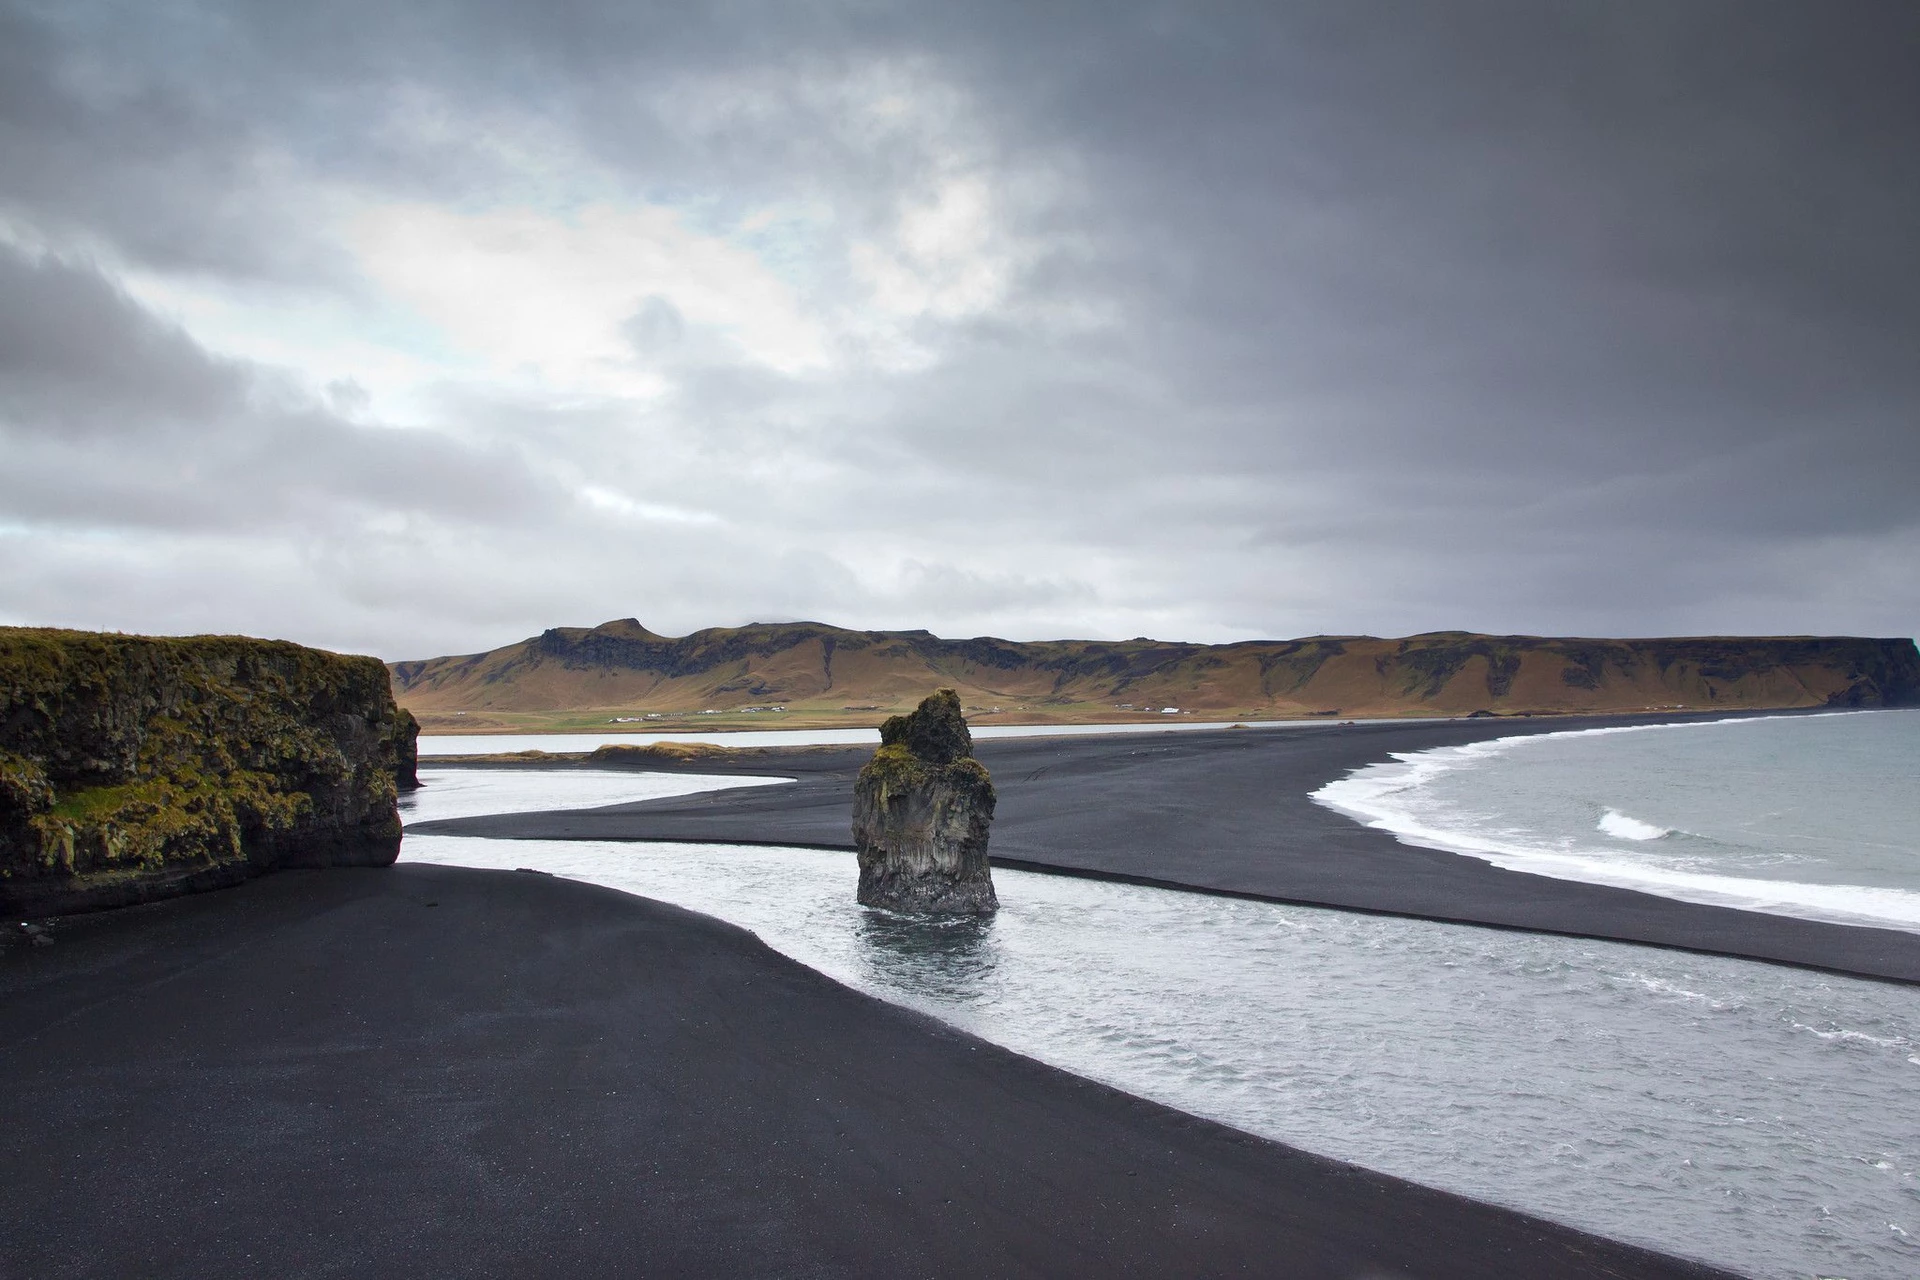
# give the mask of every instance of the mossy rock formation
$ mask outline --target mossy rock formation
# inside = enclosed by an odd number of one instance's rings
[[[987,770],[971,756],[972,742],[955,690],[943,688],[925,699],[911,715],[890,717],[882,727],[882,745],[859,775],[855,790],[853,829],[860,869],[858,901],[864,905],[921,913],[981,915],[998,909],[986,852],[996,796]]]
[[[0,628],[0,909],[16,916],[50,915],[119,906],[220,886],[278,867],[391,865],[400,847],[397,789],[415,785],[417,723],[393,699],[387,672],[378,660],[241,637],[154,638],[45,629]]]

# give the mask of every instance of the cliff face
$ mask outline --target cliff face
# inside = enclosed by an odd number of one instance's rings
[[[393,664],[398,697],[439,730],[513,724],[515,716],[599,712],[599,718],[565,727],[598,727],[614,714],[725,712],[772,704],[826,722],[849,715],[870,724],[884,712],[911,707],[928,687],[955,687],[975,723],[1138,718],[1171,707],[1216,719],[1267,716],[1599,712],[1920,705],[1920,657],[1912,640],[1841,637],[1707,637],[1660,639],[1579,639],[1441,632],[1404,638],[1326,637],[1207,646],[1147,640],[1014,643],[992,638],[946,640],[921,632],[857,632],[811,623],[757,625],[665,638],[627,619],[590,629],[562,628],[483,654]]]
[[[0,910],[17,915],[44,915],[117,906],[228,884],[276,867],[390,865],[400,848],[397,787],[413,784],[415,721],[393,701],[385,666],[375,659],[326,653],[287,643],[232,637],[156,638],[0,627]]]
[[[861,870],[857,897],[860,904],[913,912],[967,915],[989,914],[998,908],[986,852],[996,796],[986,769],[971,757],[971,739],[955,691],[946,688],[925,699],[912,715],[891,717],[882,727],[882,745],[856,781],[852,826]]]

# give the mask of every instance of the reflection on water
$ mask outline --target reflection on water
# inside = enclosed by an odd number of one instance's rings
[[[937,922],[859,908],[852,854],[729,846],[517,841],[408,836],[404,858],[476,866],[530,866],[676,903],[752,929],[772,947],[854,988],[921,1011],[1016,1051],[1150,1099],[1334,1157],[1758,1276],[1920,1276],[1920,1116],[1920,990],[1748,962],[1616,944],[1227,899],[1066,877],[995,871],[1002,910],[990,921]]]
[[[941,1003],[969,1004],[989,998],[998,964],[992,917],[941,918],[868,908],[861,911],[856,927],[859,959],[867,970],[866,987],[885,989],[913,989]]]

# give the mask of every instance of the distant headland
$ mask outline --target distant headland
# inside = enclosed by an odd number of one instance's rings
[[[1013,642],[990,637],[950,640],[922,631],[856,631],[813,622],[758,624],[667,637],[626,618],[590,628],[559,628],[485,653],[389,663],[397,699],[433,732],[727,729],[869,726],[912,707],[933,687],[954,687],[974,725],[1126,722],[1160,716],[1224,720],[1626,713],[1920,705],[1920,655],[1911,639],[1824,637],[1557,638],[1437,632],[1396,639],[1344,635],[1210,645],[1150,640]]]

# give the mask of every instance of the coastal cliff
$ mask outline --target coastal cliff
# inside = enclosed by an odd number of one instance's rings
[[[1713,637],[1590,639],[1438,632],[1396,639],[1346,635],[1208,645],[1149,640],[1012,642],[995,638],[945,639],[927,633],[854,631],[813,623],[761,624],[662,637],[629,618],[589,628],[561,628],[485,653],[391,664],[396,695],[433,730],[604,728],[612,720],[679,722],[658,727],[733,728],[877,723],[888,713],[910,709],[928,687],[954,687],[974,724],[1122,721],[1172,713],[1213,719],[1619,713],[1920,705],[1920,655],[1911,639],[1840,637]]]
[[[0,909],[17,916],[49,915],[119,906],[224,885],[278,867],[379,866],[394,862],[400,843],[397,790],[414,784],[416,721],[394,701],[385,669],[377,659],[337,655],[288,643],[236,637],[155,638],[42,629],[0,628]]]
[[[959,915],[983,915],[998,907],[986,850],[997,797],[987,771],[972,755],[972,740],[954,690],[944,688],[926,698],[911,715],[891,717],[882,727],[882,744],[856,780],[852,827],[860,870],[857,899],[861,904],[903,911]]]

